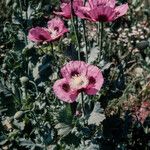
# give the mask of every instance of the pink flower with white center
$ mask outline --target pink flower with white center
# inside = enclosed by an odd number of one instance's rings
[[[94,22],[100,21],[98,22],[111,22],[122,16],[127,13],[128,8],[128,4],[124,4],[119,6],[115,6],[116,2],[116,0],[88,0],[90,1],[86,2],[85,6],[80,6],[76,9],[75,14],[82,19],[87,19]]]
[[[37,27],[30,29],[29,32],[28,37],[31,41],[39,43],[47,42],[51,42],[56,40],[62,36],[64,35],[64,33],[68,32],[68,29],[64,26],[64,22],[59,18],[58,19],[57,17],[49,21],[47,26],[48,26],[47,28]]]
[[[100,90],[102,86],[104,81],[103,76],[99,68],[93,65],[86,64],[85,62],[81,61],[71,61],[65,65],[61,70],[61,73],[63,78],[58,80],[54,83],[53,88],[54,92],[59,99],[65,102],[70,103],[74,102],[80,92],[84,92],[89,95],[94,95]]]

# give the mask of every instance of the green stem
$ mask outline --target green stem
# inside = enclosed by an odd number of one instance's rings
[[[99,50],[99,60],[101,60],[101,56],[103,52],[103,34],[104,26],[103,22],[99,22],[98,27],[99,32],[98,30],[99,34],[99,38],[98,40]]]
[[[83,113],[84,117],[85,116],[85,112],[84,101],[84,95],[82,91],[81,94],[81,102]]]
[[[54,55],[53,43],[50,43],[51,47],[51,50],[53,57]]]
[[[85,22],[86,21],[82,20],[83,28],[83,33],[85,45],[86,50],[85,53],[85,59],[87,63],[88,61],[88,49],[87,44],[86,33],[85,26]]]
[[[38,89],[36,85],[33,81],[29,80],[30,83],[34,86],[36,91],[36,95],[38,95]]]
[[[22,4],[21,0],[19,0],[19,4],[21,16],[21,19],[23,19],[22,12],[23,14]]]
[[[78,59],[81,60],[80,55],[80,47],[78,38],[76,28],[74,22],[73,18],[72,20],[71,18],[72,22],[73,28],[76,40],[78,48]]]
[[[78,48],[78,60],[81,60],[80,53],[80,46],[78,37],[77,32],[75,25],[73,13],[73,11],[71,11],[71,20],[74,32],[74,33],[76,40]],[[71,1],[71,10],[73,10],[72,7],[72,0]]]

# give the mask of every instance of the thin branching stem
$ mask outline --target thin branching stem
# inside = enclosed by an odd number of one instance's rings
[[[71,22],[73,27],[74,33],[76,39],[78,50],[78,60],[81,60],[80,53],[80,47],[79,40],[76,27],[75,24],[73,13],[73,11],[71,11]],[[71,1],[71,10],[73,10],[72,7],[72,0]]]
[[[50,46],[51,44],[51,50],[52,54],[54,57],[55,60],[54,48],[53,47],[53,43],[51,41]]]
[[[85,112],[84,101],[84,95],[82,91],[81,94],[81,102],[83,113],[84,117],[85,116]]]
[[[23,19],[22,12],[23,14],[22,4],[21,0],[19,0],[19,4],[20,10],[21,19]]]
[[[98,39],[99,51],[99,60],[101,60],[101,56],[103,53],[103,34],[104,26],[103,22],[99,22],[98,27],[98,31],[99,35]]]
[[[84,19],[83,21],[82,19],[83,29],[83,34],[85,45],[85,51],[86,49],[85,54],[85,59],[87,63],[88,61],[88,49],[86,35],[85,22]]]

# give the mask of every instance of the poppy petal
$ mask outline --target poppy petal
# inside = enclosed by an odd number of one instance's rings
[[[77,91],[72,91],[70,88],[70,86],[68,82],[65,78],[58,80],[54,83],[53,88],[53,90],[56,96],[61,100],[68,103],[73,103],[76,99],[78,95]]]
[[[101,88],[103,84],[104,80],[103,76],[99,68],[93,65],[89,65],[87,69],[87,72],[86,76],[87,76],[89,80],[89,84],[85,90],[86,93],[90,95],[95,95]]]
[[[61,73],[63,77],[69,79],[73,76],[80,74],[85,75],[86,74],[86,70],[87,64],[85,62],[81,61],[71,61],[65,65],[61,70]]]
[[[36,27],[37,28],[33,28],[29,30],[28,39],[35,42],[39,42],[50,41],[51,40],[51,36],[50,35],[46,28]]]

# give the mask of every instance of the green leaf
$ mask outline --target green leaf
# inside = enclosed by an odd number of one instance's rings
[[[91,114],[90,115],[90,116],[88,120],[88,124],[90,125],[91,124],[95,124],[95,125],[99,126],[104,119],[105,119],[105,114],[104,114],[99,102],[96,102],[93,110]]]
[[[64,137],[70,133],[72,129],[71,126],[67,125],[63,123],[58,123],[55,127],[58,131],[58,135],[62,137]]]
[[[88,62],[91,63],[92,63],[98,58],[99,50],[97,46],[96,46],[92,48],[89,55]]]

